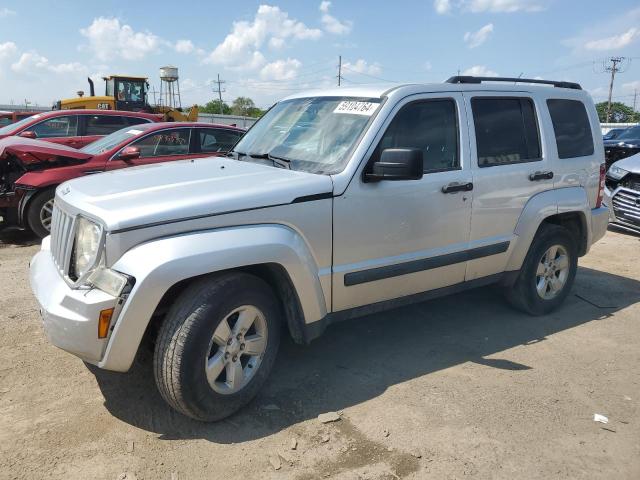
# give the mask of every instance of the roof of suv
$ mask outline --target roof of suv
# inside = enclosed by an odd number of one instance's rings
[[[366,85],[350,87],[339,87],[324,89],[302,91],[291,95],[282,100],[286,100],[316,96],[354,97],[367,98],[381,98],[393,93],[407,94],[470,91],[524,92],[546,92],[553,91],[563,96],[587,95],[583,90],[564,88],[557,88],[550,86],[541,86],[524,83],[513,84],[495,83],[445,83],[411,84],[386,84]]]

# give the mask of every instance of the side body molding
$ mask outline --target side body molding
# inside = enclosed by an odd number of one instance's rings
[[[118,318],[99,366],[110,370],[127,371],[131,366],[146,328],[158,303],[171,286],[182,280],[201,275],[238,267],[269,263],[279,264],[286,270],[298,294],[304,317],[304,322],[309,323],[319,320],[327,314],[324,296],[319,278],[319,269],[304,239],[294,230],[282,225],[267,224],[219,229],[180,235],[156,240],[134,247],[113,265],[113,269],[135,277],[136,282]]]
[[[576,212],[580,214],[583,222],[589,218],[590,212],[589,201],[585,189],[581,187],[570,187],[542,192],[530,198],[522,212],[514,230],[517,240],[506,266],[506,272],[520,269],[535,235],[542,222],[550,216],[563,213]],[[590,224],[584,223],[589,236],[587,240],[587,249],[592,244]]]

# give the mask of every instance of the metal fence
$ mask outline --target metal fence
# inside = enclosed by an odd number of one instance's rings
[[[256,118],[250,117],[230,115],[217,114],[199,113],[198,119],[200,122],[213,123],[228,125],[234,125],[238,127],[244,128],[248,128],[254,124],[257,120]]]
[[[637,123],[602,123],[600,124],[602,131],[603,135],[610,131],[611,129],[618,128],[625,128],[629,127],[636,126],[639,124]]]

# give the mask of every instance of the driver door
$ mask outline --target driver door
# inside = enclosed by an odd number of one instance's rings
[[[363,170],[359,170],[344,194],[334,199],[334,227],[333,312],[397,298],[451,285],[464,281],[469,234],[472,198],[467,124],[462,96],[457,93],[416,95],[408,98],[396,107],[371,149]],[[366,182],[364,175],[385,148],[417,148],[423,152],[424,172],[422,179],[412,180]],[[463,185],[468,189],[448,188]]]

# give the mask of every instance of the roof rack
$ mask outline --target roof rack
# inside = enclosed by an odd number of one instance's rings
[[[508,82],[519,83],[540,84],[551,85],[558,88],[564,88],[582,90],[581,85],[573,82],[534,79],[520,78],[498,77],[487,77],[465,76],[453,76],[446,80],[446,83],[471,84],[479,84],[483,82]]]

